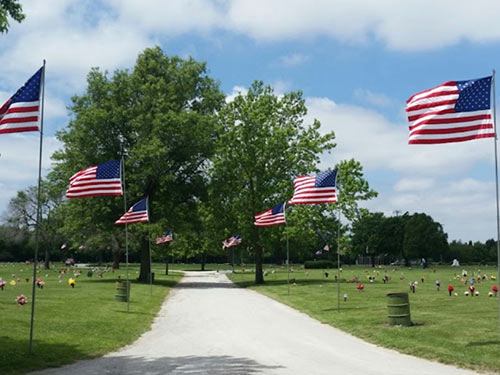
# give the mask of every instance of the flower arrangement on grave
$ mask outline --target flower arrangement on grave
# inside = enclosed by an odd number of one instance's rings
[[[454,291],[454,289],[453,285],[449,284],[451,285],[448,285],[447,289],[449,293],[449,296],[451,296],[453,291]]]
[[[26,304],[28,301],[27,297],[23,295],[19,295],[21,296],[17,296],[16,299],[17,304],[22,306]]]

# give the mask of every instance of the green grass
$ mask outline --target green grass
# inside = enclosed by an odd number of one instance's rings
[[[180,279],[180,274],[172,271],[167,277],[160,264],[154,266],[155,280],[151,296],[149,284],[132,283],[131,290],[130,312],[127,312],[127,303],[115,301],[114,296],[116,291],[115,282],[119,274],[125,279],[125,267],[119,270],[104,273],[102,278],[98,278],[95,273],[90,279],[85,268],[79,277],[75,277],[72,270],[61,276],[61,284],[55,270],[40,270],[39,277],[46,283],[42,290],[37,287],[36,294],[33,353],[28,355],[32,293],[32,285],[33,265],[15,264],[0,264],[0,275],[7,283],[3,291],[0,290],[0,374],[15,374],[70,363],[76,360],[97,357],[131,343],[149,328],[170,288]],[[15,297],[22,294],[28,297],[29,303],[23,306],[16,305]],[[139,267],[133,265],[130,269],[130,280],[136,279]],[[67,283],[70,276],[76,280],[75,289],[71,288]],[[13,279],[13,275],[20,278],[20,282],[13,286],[8,283]],[[57,265],[58,270],[64,266]],[[29,283],[24,280],[30,278]]]
[[[334,280],[337,270],[328,270],[329,278],[325,277],[322,270],[311,270],[297,269],[289,276],[296,279],[296,285],[290,284],[290,295],[287,286],[287,273],[285,268],[277,268],[273,274],[271,267],[266,267],[265,285],[253,286],[254,275],[250,272],[239,272],[229,277],[243,287],[248,287],[293,307],[325,323],[343,330],[372,343],[413,355],[473,369],[500,372],[499,308],[498,298],[488,297],[488,293],[496,281],[484,281],[476,285],[476,289],[481,294],[477,297],[466,297],[463,292],[468,288],[453,276],[461,272],[462,268],[440,267],[436,269],[410,269],[401,267],[393,271],[393,267],[387,267],[387,274],[392,278],[387,284],[383,283],[382,278],[386,272],[385,268],[377,269],[366,267],[345,266],[341,274],[340,293],[341,299],[339,312],[337,298],[337,284]],[[410,293],[411,320],[416,324],[412,327],[396,327],[387,325],[387,307],[386,294],[392,292],[406,292]],[[480,274],[497,276],[497,269],[489,267],[480,269]],[[364,291],[360,292],[356,288],[357,283],[350,283],[357,276],[364,285]],[[446,289],[449,284],[453,285],[458,295],[450,297]],[[408,283],[418,280],[415,294],[411,294]],[[465,267],[469,271],[468,278],[481,267]],[[438,293],[435,284],[435,280],[441,280],[441,287]],[[368,282],[368,274],[376,277],[373,283]],[[347,293],[347,301],[343,301],[343,294]],[[421,282],[422,275],[426,280]]]

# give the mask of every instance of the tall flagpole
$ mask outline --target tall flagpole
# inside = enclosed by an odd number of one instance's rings
[[[494,138],[495,160],[495,172],[496,194],[496,205],[497,227],[497,259],[498,275],[498,279],[500,282],[500,219],[499,196],[498,173],[497,141],[496,115],[496,106],[495,83],[495,70],[493,70],[492,75],[492,81],[493,103],[493,119],[495,136]],[[498,310],[499,318],[499,329],[500,327],[500,297],[499,300],[499,312]]]
[[[341,209],[339,204],[338,209],[338,223],[337,244],[337,273],[338,299],[338,303],[337,310],[340,311],[340,227]]]
[[[150,285],[150,295],[152,295],[152,263],[151,244],[150,226],[149,213],[149,197],[148,195],[146,202],[147,202],[148,222],[148,239],[149,251],[150,271],[149,277]]]
[[[128,225],[125,221],[125,229],[126,249],[126,271],[127,305],[127,312],[131,311],[130,310],[130,293],[131,287],[130,289],[129,273],[128,238]],[[122,174],[123,181],[122,182],[123,187],[124,207],[124,212],[127,213],[126,189],[125,182],[125,170],[124,157],[124,153],[123,142],[122,144],[122,156],[121,160]]]
[[[286,233],[286,239],[287,259],[287,278],[288,296],[290,293],[290,276],[289,278],[290,270],[290,266],[289,247],[289,237],[287,227],[285,227]],[[286,201],[284,204],[283,210],[285,218],[285,223],[286,221]]]
[[[45,79],[45,70],[46,62],[44,58],[43,63],[42,79],[41,77],[42,84],[40,89],[41,93],[41,104],[40,127],[40,135],[39,158],[38,188],[37,197],[36,233],[35,234],[35,248],[33,272],[32,295],[32,304],[30,324],[29,353],[32,354],[33,333],[34,325],[35,302],[36,290],[37,266],[37,262],[39,243],[39,235],[41,219],[41,209],[40,205],[41,189],[41,174],[42,156],[43,134],[44,97]]]

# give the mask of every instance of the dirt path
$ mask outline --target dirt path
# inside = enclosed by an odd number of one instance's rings
[[[35,374],[103,375],[108,374],[152,375],[169,374],[229,374],[233,375],[254,374],[277,374],[312,375],[328,374],[357,375],[363,374],[374,375],[446,375],[475,374],[473,372],[405,355],[370,344],[321,323],[284,305],[250,290],[236,288],[224,274],[188,272],[164,304],[152,328],[133,344],[99,359],[84,361],[57,369],[46,370]]]

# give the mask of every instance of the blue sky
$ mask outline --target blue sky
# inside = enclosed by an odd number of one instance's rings
[[[379,197],[364,205],[371,210],[391,215],[396,211],[425,212],[441,223],[451,239],[480,240],[496,237],[496,226],[493,143],[491,139],[454,144],[427,146],[407,146],[407,123],[404,109],[406,99],[413,94],[449,80],[461,80],[489,76],[500,56],[500,27],[495,16],[500,10],[500,5],[486,0],[469,1],[455,0],[386,1],[294,0],[181,0],[103,1],[51,0],[50,5],[40,0],[22,0],[27,19],[21,24],[13,23],[8,34],[0,35],[0,102],[4,101],[32,75],[45,57],[47,61],[46,103],[44,149],[44,172],[50,169],[50,154],[61,146],[54,136],[56,131],[64,127],[69,118],[66,108],[72,95],[84,93],[86,75],[94,65],[109,71],[121,68],[132,68],[137,55],[145,48],[160,45],[166,53],[206,61],[211,76],[220,81],[222,90],[230,96],[243,91],[257,78],[273,86],[277,94],[302,89],[309,111],[306,122],[311,123],[314,117],[321,121],[323,130],[336,132],[338,146],[332,154],[322,156],[321,167],[326,168],[343,159],[352,157],[361,161],[371,186],[379,192]],[[37,134],[7,134],[0,138],[0,212],[4,212],[16,191],[36,183],[38,148]]]

